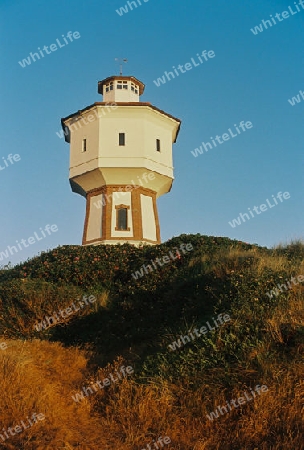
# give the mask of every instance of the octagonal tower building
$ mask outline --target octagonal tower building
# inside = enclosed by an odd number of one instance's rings
[[[145,85],[133,76],[112,76],[98,82],[98,93],[103,94],[103,101],[95,103],[61,120],[66,142],[70,143],[70,162],[69,177],[72,191],[86,197],[86,214],[82,241],[82,245],[115,244],[128,242],[135,245],[142,243],[160,244],[160,231],[156,200],[160,196],[170,191],[173,179],[172,146],[176,141],[181,121],[147,102],[140,102],[139,98],[144,92]]]

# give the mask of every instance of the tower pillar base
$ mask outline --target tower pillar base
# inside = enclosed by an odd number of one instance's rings
[[[144,243],[152,245],[160,244],[160,231],[156,200],[156,192],[150,189],[135,185],[131,187],[126,185],[106,185],[98,189],[95,189],[87,193],[86,202],[86,214],[82,245],[116,244],[129,242],[130,244],[137,245]]]

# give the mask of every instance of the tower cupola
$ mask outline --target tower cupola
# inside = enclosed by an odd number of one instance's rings
[[[98,82],[98,93],[103,95],[103,102],[139,102],[139,97],[143,94],[145,87],[143,83],[134,77],[130,76],[124,76],[112,76]]]

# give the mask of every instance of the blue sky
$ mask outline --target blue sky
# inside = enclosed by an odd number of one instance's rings
[[[269,247],[303,237],[303,132],[304,98],[293,106],[287,101],[304,89],[303,66],[304,9],[255,35],[250,30],[265,20],[292,7],[296,11],[293,1],[212,1],[150,0],[120,16],[116,11],[126,4],[126,0],[94,1],[31,1],[1,0],[1,113],[2,143],[0,153],[0,183],[2,196],[0,230],[0,252],[49,225],[56,224],[59,230],[0,262],[0,266],[9,260],[14,264],[59,245],[81,244],[86,200],[71,191],[68,179],[69,145],[55,134],[61,129],[60,119],[103,98],[97,92],[97,81],[119,73],[115,57],[129,58],[123,74],[133,75],[145,83],[146,88],[141,100],[149,102],[182,120],[181,130],[173,151],[175,178],[171,192],[158,200],[162,241],[185,232],[228,237]],[[225,133],[242,121],[252,121],[251,129],[195,158],[190,152],[212,137]],[[153,81],[174,67],[189,62],[204,50],[214,50],[215,57],[157,88]],[[241,213],[260,205],[279,192],[290,192],[290,198],[234,228],[228,224]],[[18,64],[32,52],[63,39],[69,31],[78,31],[81,37],[23,68]],[[9,153],[20,155],[20,161],[4,164]]]

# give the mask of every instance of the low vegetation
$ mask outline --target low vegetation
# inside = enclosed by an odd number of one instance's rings
[[[157,444],[160,450],[296,450],[302,448],[303,356],[304,243],[297,242],[271,249],[223,238],[194,235],[182,235],[158,246],[137,248],[129,245],[113,246],[69,246],[59,247],[12,268],[6,267],[0,270],[0,383],[1,392],[0,413],[0,443],[2,449],[35,450],[115,450],[155,450],[158,437],[170,437],[171,444]],[[267,392],[210,420],[210,412],[242,396],[257,385],[267,385]],[[174,350],[169,346],[215,320],[219,314],[228,314],[231,319]],[[143,266],[170,253],[179,256],[137,279],[131,276]],[[110,374],[117,374],[122,366],[132,366],[134,373],[98,389],[92,387],[97,380],[110,379]],[[83,301],[84,296],[93,296],[97,300],[71,312],[54,323],[45,319]],[[45,419],[13,435],[10,430],[34,414],[44,413]],[[76,403],[72,396],[90,386],[92,393]],[[182,243],[191,243],[194,250],[184,253],[178,251]],[[44,321],[46,325],[37,329],[36,325]]]

